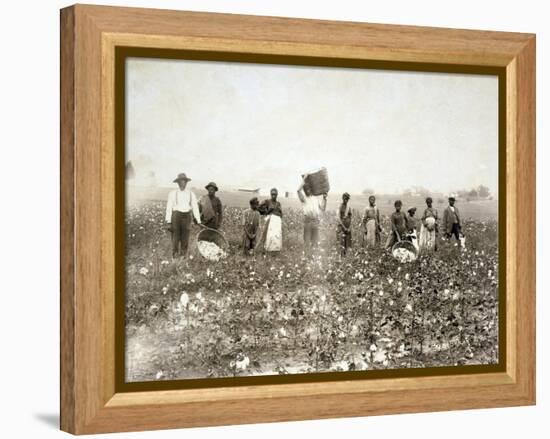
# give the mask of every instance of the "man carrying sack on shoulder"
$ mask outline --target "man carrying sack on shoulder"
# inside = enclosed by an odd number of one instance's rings
[[[181,173],[172,181],[178,184],[178,188],[171,191],[168,196],[166,211],[166,220],[168,229],[172,234],[172,257],[187,256],[189,242],[190,230],[193,219],[199,224],[201,223],[200,214],[197,199],[195,195],[191,190],[187,188],[187,183],[192,180],[187,177],[185,173]]]

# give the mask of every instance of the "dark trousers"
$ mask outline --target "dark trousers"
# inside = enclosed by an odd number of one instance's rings
[[[450,234],[451,237],[453,234],[458,241],[460,237],[460,225],[457,223],[453,223],[452,228]]]
[[[319,225],[320,223],[318,219],[308,218],[306,217],[304,220],[304,245],[306,254],[310,254],[313,249],[317,248],[319,241]]]
[[[348,248],[351,248],[352,243],[351,230],[350,232],[346,232],[341,226],[339,226],[337,232],[337,236],[340,246],[340,252],[342,256],[346,256]]]
[[[251,238],[245,233],[244,232],[243,242],[244,254],[247,255],[254,251],[256,246],[256,237],[252,238]]]
[[[188,251],[188,246],[190,233],[190,229],[192,221],[192,212],[185,212],[173,211],[171,219],[172,229],[172,253],[173,257],[180,255],[186,255]]]

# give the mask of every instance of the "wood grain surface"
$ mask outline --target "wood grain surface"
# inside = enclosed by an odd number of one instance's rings
[[[528,34],[402,26],[126,8],[78,5],[61,10],[61,429],[75,434],[370,415],[534,404],[535,396],[535,36]],[[115,285],[114,277],[115,204],[114,55],[116,46],[143,47],[265,54],[275,54],[439,64],[506,67],[506,225],[506,284],[507,371],[500,373],[255,386],[124,393],[116,393],[114,381]]]

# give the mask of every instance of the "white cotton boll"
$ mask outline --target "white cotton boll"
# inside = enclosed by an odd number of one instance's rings
[[[369,350],[372,352],[376,352],[377,350],[377,346],[373,343],[372,345],[371,343]]]
[[[189,302],[189,297],[187,293],[183,291],[180,297],[180,302],[182,305],[182,306],[186,307]]]
[[[249,357],[245,356],[241,359],[239,359],[235,361],[235,368],[239,370],[246,370],[250,363]]]
[[[337,370],[348,371],[349,369],[349,365],[347,361],[344,360],[334,363],[333,368]]]
[[[157,372],[156,377],[157,380],[163,378],[164,376],[164,374],[162,370],[161,370]]]
[[[405,311],[412,312],[413,309],[411,304],[407,304],[405,308],[407,310]]]

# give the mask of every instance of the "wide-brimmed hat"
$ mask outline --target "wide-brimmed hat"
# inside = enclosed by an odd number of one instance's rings
[[[344,198],[350,199],[350,194],[346,192],[344,192],[342,196]]]
[[[456,201],[455,197],[452,197],[452,196],[448,198],[448,201]]]
[[[212,187],[216,190],[214,191],[218,191],[219,190],[215,182],[212,182],[208,183],[205,187],[205,189],[209,189],[207,188]]]
[[[191,178],[188,178],[185,173],[179,173],[176,179],[173,180],[174,183],[177,183],[179,181],[191,181]]]

